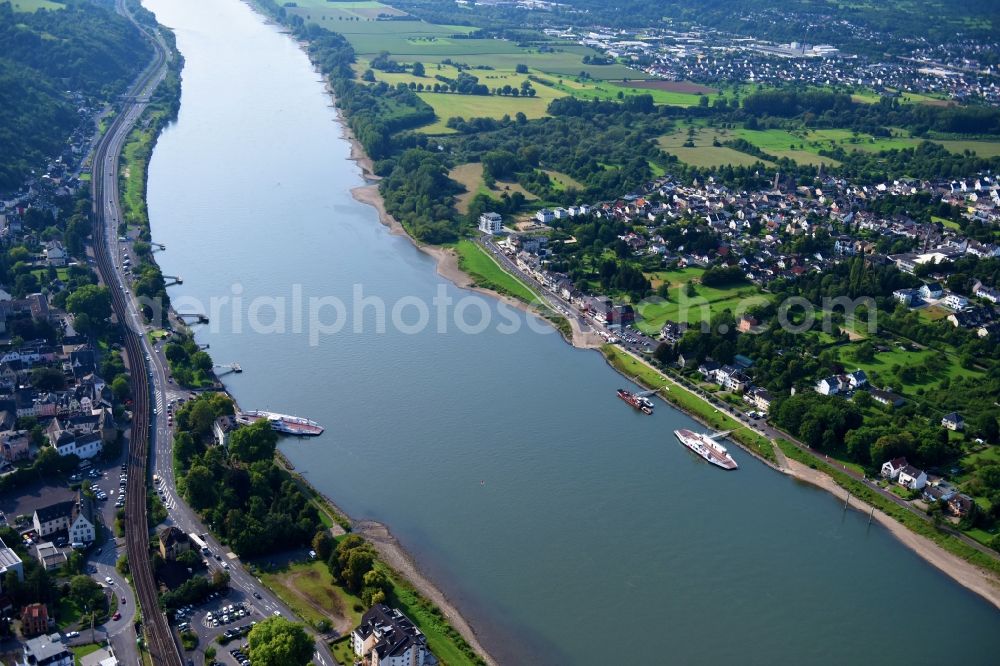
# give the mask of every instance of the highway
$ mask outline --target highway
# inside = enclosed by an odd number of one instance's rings
[[[119,157],[129,133],[147,106],[152,93],[165,76],[168,51],[158,35],[152,35],[136,24],[152,42],[156,51],[155,59],[140,76],[128,94],[119,113],[97,145],[92,170],[94,213],[93,249],[101,281],[111,292],[113,312],[122,328],[126,364],[130,371],[133,399],[132,420],[127,457],[128,475],[126,498],[126,550],[143,616],[150,655],[157,666],[181,666],[183,659],[166,617],[159,609],[157,588],[149,558],[149,535],[146,498],[151,480],[148,464],[162,480],[161,497],[168,510],[168,521],[186,532],[207,533],[197,515],[178,496],[172,466],[172,427],[164,416],[167,405],[189,394],[173,384],[161,347],[150,340],[138,306],[128,286],[121,259],[128,244],[118,241],[118,225],[122,219],[118,178]],[[207,534],[205,538],[217,559],[209,558],[209,566],[227,569],[231,578],[230,602],[245,601],[253,606],[255,621],[277,613],[298,622],[294,614],[242,567],[234,555]],[[318,637],[314,662],[320,666],[331,666],[336,663],[325,642]],[[201,642],[202,649],[227,626],[211,629]],[[116,10],[135,22],[120,0]],[[230,658],[221,649],[218,658]]]

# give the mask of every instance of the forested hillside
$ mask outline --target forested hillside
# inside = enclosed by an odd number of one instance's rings
[[[151,47],[133,25],[106,5],[77,0],[56,11],[14,12],[9,2],[0,3],[0,156],[0,192],[16,189],[32,168],[44,167],[45,161],[57,155],[74,129],[84,118],[79,111],[81,107],[94,107],[118,95],[151,57]]]

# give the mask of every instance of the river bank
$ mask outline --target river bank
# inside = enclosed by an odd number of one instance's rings
[[[377,186],[377,177],[372,171],[372,162],[341,119],[345,135],[351,145],[351,160],[358,165],[369,184],[355,188],[351,192],[356,201],[373,206],[378,213],[380,221],[395,234],[406,236],[417,248],[436,259],[438,274],[460,287],[489,295],[522,310],[528,310],[527,305],[504,294],[475,286],[473,279],[459,267],[457,255],[451,249],[426,245],[409,236],[402,224],[387,212]],[[876,507],[874,517],[908,548],[959,584],[981,596],[1000,609],[1000,581],[988,571],[980,568],[911,530]],[[846,491],[831,476],[782,455],[778,446],[771,442],[779,461],[771,461],[749,447],[735,442],[745,451],[776,471],[826,491],[835,496],[842,496]],[[583,332],[572,316],[573,337],[567,341],[576,348],[601,350],[604,342],[596,334]],[[696,412],[673,403],[674,407],[705,424]],[[870,511],[872,506],[855,499],[855,509],[862,505],[865,511]],[[622,375],[630,379],[627,373],[616,367],[602,351],[611,366]],[[670,379],[679,389],[686,390],[674,381]]]

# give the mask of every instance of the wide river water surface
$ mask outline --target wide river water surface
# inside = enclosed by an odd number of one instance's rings
[[[996,609],[929,566],[866,516],[842,509],[843,500],[785,478],[732,446],[741,469],[729,474],[698,461],[677,443],[671,431],[698,424],[662,403],[652,418],[637,414],[613,395],[627,383],[596,352],[573,349],[545,327],[441,280],[432,259],[379,223],[375,210],[352,199],[349,191],[363,182],[324,86],[299,45],[238,0],[145,0],[160,22],[174,29],[185,61],[180,119],[163,133],[150,164],[148,194],[153,237],[169,249],[157,255],[165,273],[184,277],[170,292],[179,309],[212,311],[212,324],[195,329],[218,363],[240,362],[245,372],[224,379],[241,406],[309,416],[327,428],[319,439],[282,441],[281,449],[307,479],[355,518],[383,521],[470,621],[487,647],[503,664],[718,664],[995,663],[1000,623]],[[484,331],[469,330],[486,315],[491,321]],[[389,321],[381,333],[377,314],[382,306]],[[233,300],[244,313],[233,322]]]

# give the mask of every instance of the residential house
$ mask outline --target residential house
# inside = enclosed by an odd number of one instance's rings
[[[75,455],[83,459],[93,458],[102,452],[104,443],[101,434],[96,432],[78,435],[69,431],[61,431],[52,443],[60,456]]]
[[[1000,290],[987,286],[983,285],[978,281],[974,286],[973,292],[976,297],[988,300],[995,304],[1000,303]]]
[[[660,336],[662,340],[668,344],[673,345],[677,344],[682,338],[688,327],[687,323],[680,323],[667,320],[661,329]]]
[[[748,402],[760,411],[767,413],[773,401],[771,394],[764,387],[756,387],[747,391],[743,399]]]
[[[39,537],[44,537],[68,529],[72,521],[75,504],[73,499],[53,504],[37,509],[33,515],[33,522],[34,528]]]
[[[946,428],[953,431],[960,431],[964,429],[964,418],[956,412],[951,412],[943,417],[941,421],[941,425]]]
[[[863,370],[857,369],[857,370],[847,375],[848,384],[850,389],[855,390],[864,387],[867,383],[867,378],[866,374]]]
[[[841,388],[841,384],[836,375],[821,379],[817,383],[815,389],[820,394],[829,396],[837,394]]]
[[[96,539],[96,513],[92,498],[81,492],[78,497],[78,501],[74,506],[72,521],[69,527],[69,539],[70,543],[90,544]]]
[[[39,561],[45,570],[50,571],[58,569],[64,565],[68,557],[51,542],[39,543],[36,547],[36,554]]]
[[[42,603],[33,603],[23,608],[21,616],[21,632],[24,637],[32,637],[49,632],[49,619],[47,606]]]
[[[951,314],[946,318],[954,326],[960,328],[978,328],[992,321],[992,314],[988,308],[984,307],[969,307],[965,309]]]
[[[213,435],[217,445],[223,447],[227,447],[228,445],[231,433],[236,429],[238,425],[234,416],[230,415],[224,415],[217,418],[213,424]]]
[[[909,307],[918,303],[919,302],[920,294],[919,290],[915,289],[898,289],[893,292],[893,298],[897,301]]]
[[[24,641],[23,645],[24,653],[20,660],[16,662],[17,666],[74,666],[74,654],[65,646],[59,633],[48,634]]]
[[[891,480],[896,480],[901,472],[908,464],[905,457],[900,457],[884,462],[881,468],[881,475],[885,478]]]
[[[363,659],[370,666],[429,666],[438,662],[428,649],[426,638],[423,634],[403,613],[384,604],[377,604],[363,615],[361,623],[351,634],[351,644],[356,656]]]
[[[947,508],[952,514],[960,518],[966,517],[973,508],[974,500],[966,495],[957,493],[947,500]]]
[[[54,266],[58,267],[65,266],[67,262],[68,253],[62,243],[58,240],[52,240],[45,244],[44,251],[46,262],[49,266]]]
[[[191,544],[189,536],[182,530],[174,526],[168,526],[160,531],[158,537],[160,553],[164,560],[173,561],[183,552],[190,550]]]
[[[924,488],[927,482],[927,477],[925,472],[910,465],[905,465],[899,472],[897,480],[898,484],[912,490],[920,490]]]
[[[487,212],[480,215],[479,220],[479,230],[485,233],[492,235],[502,231],[503,225],[502,216],[495,212]]]
[[[743,333],[753,332],[759,324],[758,320],[752,316],[748,315],[745,315],[740,318],[737,327],[738,332]]]
[[[968,305],[968,298],[952,292],[947,292],[942,303],[944,306],[954,310],[960,310]]]
[[[935,281],[931,283],[927,283],[919,288],[919,293],[922,298],[927,299],[940,299],[943,295],[943,289],[941,285]]]
[[[10,463],[20,460],[28,458],[30,454],[30,439],[28,431],[23,430],[11,431],[0,432],[0,458]]]
[[[555,218],[555,214],[551,209],[543,208],[535,213],[535,219],[540,223],[544,224],[548,224],[552,222]]]
[[[873,400],[881,404],[896,408],[901,406],[905,403],[905,399],[898,395],[890,391],[875,388],[871,388],[869,392]]]

